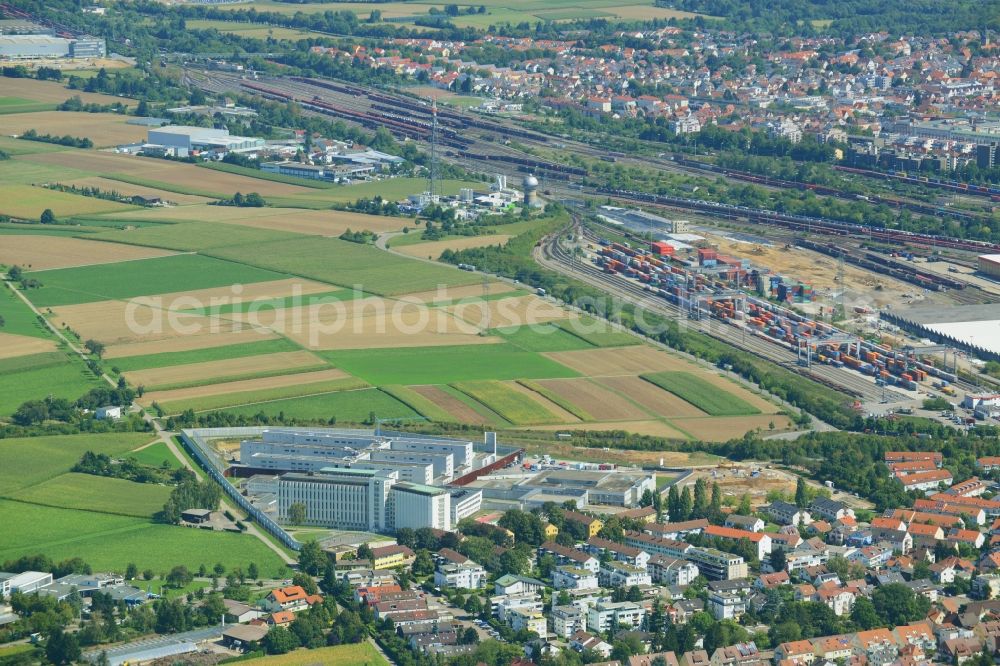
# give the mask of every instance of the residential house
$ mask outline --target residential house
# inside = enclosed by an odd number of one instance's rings
[[[754,532],[762,532],[766,524],[764,520],[756,516],[745,516],[737,514],[729,514],[726,518],[724,523],[726,527]]]
[[[796,505],[781,501],[776,501],[764,508],[764,512],[775,522],[782,525],[791,525],[796,526],[803,525],[807,525],[813,521],[808,511],[800,509]]]

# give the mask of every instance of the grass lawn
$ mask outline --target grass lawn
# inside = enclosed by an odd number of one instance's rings
[[[119,455],[150,441],[152,435],[148,433],[105,433],[93,434],[0,439],[0,459],[4,460],[0,468],[0,493],[9,494],[49,480],[67,472],[81,457],[88,450],[113,456]]]
[[[317,664],[322,664],[326,666],[389,666],[387,662],[369,642],[322,648],[313,650],[297,650],[284,655],[265,657],[242,662],[251,666],[313,666]]]
[[[157,467],[161,467],[165,461],[172,468],[176,469],[182,467],[180,462],[164,442],[157,442],[138,451],[129,452],[126,456],[136,459],[141,464]]]
[[[138,483],[126,480],[78,473],[66,473],[33,486],[15,494],[13,499],[28,503],[61,508],[82,508],[94,512],[149,518],[162,509],[170,494],[170,487],[154,484]]]
[[[0,524],[5,526],[5,539],[0,544],[0,562],[26,555],[42,553],[57,561],[79,556],[98,571],[123,571],[128,563],[135,563],[141,571],[147,568],[164,574],[174,566],[183,564],[194,571],[203,563],[210,568],[217,562],[222,562],[227,568],[246,567],[251,562],[255,562],[265,577],[286,575],[287,568],[274,552],[253,536],[209,531],[154,523],[147,519],[71,509],[41,506],[0,499]]]
[[[100,233],[102,229],[88,226],[72,225],[42,225],[38,223],[0,223],[0,235],[40,235],[70,237],[87,237],[87,234]]]
[[[594,348],[590,343],[552,324],[537,325],[494,329],[490,333],[504,338],[511,344],[525,351],[539,352],[567,351]]]
[[[331,360],[335,366],[376,385],[397,385],[444,384],[459,381],[576,377],[579,373],[537,354],[521,350],[509,344],[495,344],[394,349],[352,350],[319,352],[325,357]]]
[[[174,255],[165,257],[108,264],[34,272],[29,275],[42,282],[42,287],[29,293],[29,297],[37,306],[54,306],[92,302],[114,299],[125,299],[137,296],[226,286],[239,283],[252,283],[282,279],[288,276],[246,265],[198,255]]]
[[[508,421],[516,425],[553,424],[559,423],[560,419],[546,409],[523,394],[499,382],[489,381],[456,383],[451,386],[482,403]]]
[[[242,245],[255,244],[265,244],[277,241],[301,238],[300,234],[228,224],[205,222],[151,223],[147,220],[135,220],[112,218],[106,218],[107,223],[113,222],[117,226],[139,226],[139,228],[123,230],[118,229],[103,231],[89,238],[135,245],[162,248],[183,251],[195,251],[223,247],[231,248]]]
[[[298,351],[299,347],[285,338],[269,340],[195,350],[116,358],[108,362],[114,367],[119,369],[122,373],[140,370],[247,357],[265,354]]]
[[[641,375],[641,378],[669,392],[674,394],[712,416],[742,416],[760,413],[758,409],[732,394],[690,373],[684,372],[661,372]]]
[[[24,368],[16,372],[0,373],[0,415],[10,415],[23,403],[29,400],[43,399],[49,395],[75,400],[91,389],[102,384],[84,365],[82,360],[75,356],[64,356],[64,360],[59,364],[38,368]]]
[[[18,655],[24,655],[40,649],[36,646],[29,643],[20,643],[22,644],[11,645],[0,647],[0,663],[3,663],[4,659]]]
[[[0,287],[0,315],[4,320],[4,324],[0,328],[0,332],[49,339],[51,334],[47,327],[43,325],[31,310],[11,289],[5,285]]]
[[[286,417],[312,420],[336,418],[337,423],[360,423],[367,420],[373,411],[378,418],[411,418],[419,416],[412,408],[387,393],[375,388],[334,392],[318,395],[294,398],[219,410],[242,415],[251,416],[261,412],[272,417],[282,412]]]
[[[391,255],[374,247],[330,238],[314,238],[310,237],[271,243],[259,248],[244,246],[233,248],[217,248],[206,253],[216,257],[251,263],[255,266],[311,278],[345,287],[359,285],[364,291],[381,295],[401,294],[435,289],[440,285],[455,286],[476,283],[481,278],[467,272]]]

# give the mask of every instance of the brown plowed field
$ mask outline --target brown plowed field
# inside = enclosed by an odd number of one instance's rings
[[[585,378],[535,380],[539,385],[572,404],[577,406],[598,421],[615,420],[641,420],[648,419],[650,414],[621,396]]]
[[[457,422],[472,424],[483,424],[488,420],[460,400],[447,393],[437,386],[429,385],[408,387],[413,390],[453,416]]]
[[[706,414],[693,405],[670,393],[636,376],[624,376],[620,377],[607,377],[597,380],[603,385],[628,397],[653,413],[670,418],[677,417],[693,417],[706,416]]]

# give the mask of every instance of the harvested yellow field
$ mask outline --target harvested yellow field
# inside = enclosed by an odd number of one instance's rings
[[[62,103],[74,96],[79,96],[83,102],[88,103],[106,104],[121,103],[131,107],[136,104],[135,100],[128,99],[97,93],[92,93],[68,89],[62,83],[24,78],[1,78],[0,83],[0,96],[9,97],[17,97],[45,103]],[[43,132],[43,128],[36,128]]]
[[[694,417],[705,416],[704,412],[673,394],[658,387],[636,376],[622,376],[620,377],[604,377],[597,381],[603,385],[626,396],[654,414],[665,417]]]
[[[297,278],[146,296],[125,301],[109,300],[52,308],[59,326],[67,324],[85,339],[92,338],[108,345],[124,345],[146,341],[228,334],[241,328],[257,329],[262,327],[235,322],[229,315],[213,314],[212,307],[219,311],[231,304],[307,295],[330,291],[329,285]],[[275,310],[262,307],[261,318]],[[211,343],[189,349],[217,346]],[[207,308],[203,314],[199,308]]]
[[[544,353],[548,357],[581,373],[592,377],[634,375],[652,372],[673,370],[688,371],[697,371],[696,367],[684,360],[647,346],[635,346],[626,348],[600,349]]]
[[[197,194],[207,192],[229,196],[236,192],[256,192],[264,196],[290,196],[298,194],[308,194],[317,191],[309,188],[242,176],[199,167],[194,165],[142,157],[92,151],[61,151],[57,153],[30,155],[24,158],[40,163],[79,169],[107,176],[117,174],[127,177],[139,178],[165,184]]]
[[[330,312],[307,307],[302,326],[285,330],[285,335],[305,348],[323,350],[439,346],[501,343],[503,339],[493,336],[480,336],[478,329],[447,314],[428,309],[406,308],[386,316],[379,315],[344,318]]]
[[[586,431],[600,432],[623,431],[636,434],[680,440],[690,439],[681,432],[673,428],[667,423],[657,420],[641,420],[639,421],[624,421],[596,423],[592,422],[553,426],[532,426],[530,430],[539,430],[565,432]],[[634,464],[639,461],[633,461],[631,454],[640,452],[619,452],[624,458]],[[652,459],[658,460],[659,457],[671,454],[660,452],[642,452],[651,455],[655,454]],[[641,462],[649,462],[647,459]],[[607,460],[612,460],[609,456]]]
[[[94,339],[110,347],[118,345],[231,332],[237,324],[220,318],[213,318],[189,312],[170,311],[160,308],[154,308],[140,300],[130,301],[105,301],[52,308],[54,324],[60,327],[68,325],[83,339]]]
[[[465,238],[427,242],[404,246],[395,251],[410,256],[437,260],[445,250],[457,251],[472,248],[477,248],[504,244],[510,239],[511,235],[489,235],[485,236],[473,236]],[[390,249],[392,246],[390,241]]]
[[[218,347],[248,343],[278,338],[276,334],[268,330],[244,328],[236,331],[192,335],[160,340],[145,340],[110,345],[105,349],[104,358],[109,359],[156,354],[161,353],[190,351]]]
[[[188,383],[194,383],[214,379],[217,381],[266,374],[273,374],[277,371],[288,370],[290,374],[305,368],[325,366],[323,361],[311,353],[304,351],[298,351],[250,356],[223,360],[147,369],[127,373],[127,379],[133,385],[141,385],[151,388]]]
[[[173,390],[146,392],[139,402],[145,406],[151,405],[153,401],[163,404],[176,401],[235,393],[246,393],[290,386],[298,386],[349,378],[348,374],[337,368],[319,371],[272,377],[235,381]]]
[[[17,184],[0,185],[0,213],[18,218],[37,220],[45,209],[51,209],[57,218],[76,215],[115,212],[129,210],[131,206],[111,201],[67,193],[29,185]],[[50,153],[58,155],[63,153]],[[0,120],[5,116],[0,115]]]
[[[460,304],[445,308],[456,316],[475,326],[487,326],[491,328],[529,325],[558,320],[576,318],[577,315],[554,304],[532,295]]]
[[[78,187],[95,187],[106,192],[116,192],[128,196],[158,197],[166,202],[183,205],[207,203],[210,199],[206,197],[172,192],[144,186],[132,184],[101,177],[84,178],[59,182],[65,185],[72,185]],[[145,211],[138,211],[129,215],[131,219],[140,214]]]
[[[587,378],[536,380],[537,384],[560,398],[582,410],[596,421],[617,420],[647,420],[651,415],[625,397]]]
[[[746,432],[759,429],[766,434],[770,429],[770,423],[774,424],[776,430],[785,430],[792,429],[791,421],[786,416],[774,414],[759,414],[761,415],[724,417],[682,418],[673,419],[674,424],[697,439],[708,441],[721,442],[744,436]]]
[[[0,134],[8,135],[21,134],[30,129],[35,129],[39,134],[66,135],[89,138],[96,147],[106,147],[146,140],[147,128],[139,125],[127,124],[128,116],[109,114],[78,112],[44,111],[39,112],[0,115]]]
[[[436,290],[406,294],[397,298],[413,301],[418,301],[431,304],[440,303],[462,299],[475,299],[483,296],[483,285],[468,285],[457,287],[442,287]],[[488,286],[489,295],[501,294],[513,291],[515,287],[505,282],[490,282]]]
[[[117,262],[166,256],[174,253],[168,251],[65,237],[33,235],[5,235],[0,246],[0,263],[10,266],[17,265],[37,271],[41,270]]]
[[[57,348],[53,341],[46,339],[0,332],[0,360],[10,358],[53,351]]]

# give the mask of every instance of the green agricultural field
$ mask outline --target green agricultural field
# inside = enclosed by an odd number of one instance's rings
[[[87,450],[112,456],[120,455],[150,441],[152,435],[148,433],[105,433],[93,434],[0,439],[0,459],[3,463],[0,467],[0,493],[9,494],[52,479],[68,471]]]
[[[364,291],[381,295],[391,295],[435,289],[440,285],[459,286],[478,282],[478,276],[449,267],[435,265],[388,254],[374,247],[330,238],[309,238],[270,243],[260,248],[245,246],[234,248],[217,248],[205,253],[211,256],[249,263],[259,267],[315,279],[345,287],[359,285]]]
[[[54,144],[50,144],[34,141],[29,141],[15,138],[8,136],[0,136],[0,149],[12,156],[16,156],[43,153],[63,151],[69,148]]]
[[[71,400],[75,400],[101,383],[84,365],[77,356],[66,356],[63,363],[41,368],[25,368],[17,372],[0,374],[0,415],[10,415],[23,403],[29,400],[40,400],[50,395]]]
[[[669,392],[674,394],[712,416],[741,416],[759,414],[759,410],[735,395],[690,373],[674,371],[675,372],[663,372],[641,375],[641,378]]]
[[[451,386],[482,403],[508,421],[516,425],[535,425],[560,423],[559,419],[540,404],[533,401],[521,393],[499,382],[489,381],[456,383]]]
[[[260,412],[273,417],[281,413],[290,418],[314,420],[335,418],[338,424],[348,423],[359,424],[368,420],[373,411],[377,418],[413,418],[421,416],[407,405],[379,389],[371,388],[358,390],[349,390],[248,405],[220,410],[246,416],[254,416]]]
[[[181,467],[181,463],[169,448],[164,442],[157,442],[140,450],[127,453],[122,457],[128,457],[133,458],[141,464],[156,467],[161,467],[165,461],[172,468],[176,469]]]
[[[295,297],[291,296],[280,298],[247,301],[239,303],[230,303],[220,308],[200,308],[185,311],[201,314],[214,316],[250,312],[252,307],[255,312],[266,314],[274,310],[297,307],[307,307],[340,301],[352,300],[356,297],[363,298],[369,295],[349,289],[333,289],[328,292]]]
[[[15,159],[0,161],[0,182],[5,186],[13,185],[30,186],[34,183],[59,182],[87,177],[93,175],[88,172],[68,167],[40,163],[15,157]],[[106,211],[116,210],[120,211],[132,208],[124,205],[97,199],[90,199],[91,202],[98,202],[111,205],[100,207]],[[17,144],[26,144],[25,152],[36,146],[54,146],[50,144],[28,141],[18,141]],[[43,193],[64,194],[41,188],[33,188]],[[87,201],[87,198],[77,195],[65,194],[65,196]],[[32,192],[31,198],[38,197],[38,193]],[[60,149],[67,150],[66,148],[55,146]]]
[[[380,386],[382,390],[406,405],[416,412],[430,420],[441,422],[449,422],[454,421],[453,417],[430,400],[408,387],[396,385]]]
[[[288,276],[258,268],[205,256],[187,254],[108,264],[34,272],[29,274],[41,281],[43,286],[29,294],[33,303],[42,307],[75,304],[114,299],[126,299],[131,297],[225,286],[240,283],[252,283],[283,279]]]
[[[285,338],[279,338],[233,345],[186,351],[117,358],[109,361],[109,365],[119,369],[123,373],[132,371],[230,359],[274,353],[298,351],[299,347]]]
[[[39,235],[88,238],[88,234],[100,233],[103,229],[88,226],[70,225],[43,225],[36,223],[0,223],[0,235]]]
[[[78,473],[66,473],[33,486],[15,494],[12,499],[27,503],[60,508],[85,509],[92,512],[150,518],[163,507],[170,494],[170,488],[156,484],[138,483],[126,480]]]
[[[118,229],[101,232],[87,238],[128,244],[184,251],[196,251],[222,247],[229,248],[251,244],[263,245],[272,242],[302,238],[300,234],[228,224],[204,222],[152,223],[146,220],[107,218],[106,223],[112,223],[116,226],[138,226],[139,228],[122,230]]]
[[[525,351],[534,352],[544,352],[567,351],[593,348],[593,345],[553,324],[541,324],[537,325],[494,329],[491,333],[503,337],[511,344]]]
[[[0,97],[0,114],[19,113],[24,113],[55,110],[57,105],[52,103],[37,102],[32,100],[14,97]]]
[[[159,406],[168,414],[178,414],[188,409],[199,411],[210,411],[230,407],[247,406],[292,398],[367,388],[368,384],[364,381],[353,377],[289,386],[200,397],[164,403]]]
[[[370,642],[353,644],[309,650],[300,649],[284,655],[265,657],[244,662],[248,666],[313,666],[318,663],[327,666],[388,666],[388,662],[382,657]]]
[[[5,359],[0,359],[0,376],[12,374],[29,370],[36,370],[59,365],[66,362],[66,355],[57,351],[53,351],[14,357]]]
[[[229,569],[256,562],[264,577],[285,576],[288,570],[278,556],[258,539],[252,536],[208,531],[154,523],[147,519],[92,512],[83,510],[48,507],[0,499],[0,522],[5,528],[5,538],[0,544],[0,562],[26,555],[42,553],[57,561],[79,556],[91,565],[94,570],[123,571],[128,563],[135,563],[141,571],[147,568],[163,575],[174,566],[182,564],[195,571],[202,563],[209,567],[218,561]]]
[[[131,206],[101,199],[62,192],[41,187],[17,184],[0,184],[0,213],[13,217],[37,220],[45,209],[51,209],[58,219],[78,214],[108,213],[129,210]]]
[[[396,349],[351,350],[319,352],[336,366],[375,385],[403,385],[444,384],[461,381],[576,377],[579,373],[535,353],[523,351],[509,344],[445,346]]]
[[[7,286],[3,284],[0,288],[0,315],[4,320],[4,324],[0,328],[0,333],[7,333],[42,338],[51,338],[51,332],[38,319],[32,310]]]
[[[610,347],[631,346],[640,344],[640,339],[635,336],[625,332],[615,330],[607,321],[595,318],[588,315],[584,315],[576,319],[565,320],[553,322],[554,325],[596,347]]]

